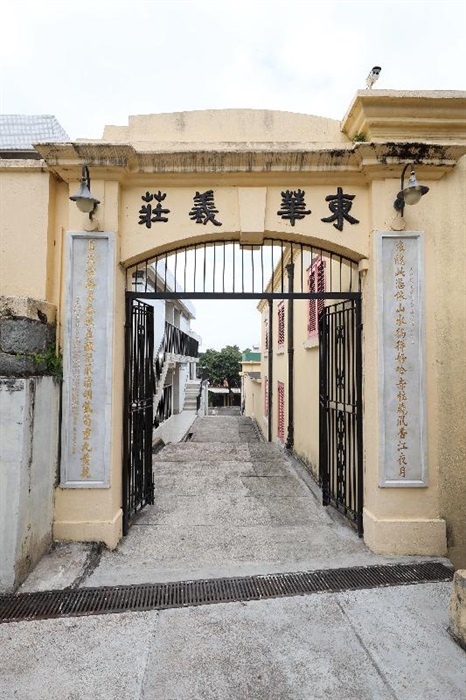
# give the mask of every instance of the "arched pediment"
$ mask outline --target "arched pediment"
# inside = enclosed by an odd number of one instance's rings
[[[341,130],[339,121],[323,117],[282,111],[246,109],[225,109],[221,110],[205,110],[130,116],[126,126],[105,126],[102,140],[114,143],[128,143],[148,151],[160,148],[160,143],[173,144],[188,144],[250,143],[310,143],[333,144],[351,143],[349,139]]]

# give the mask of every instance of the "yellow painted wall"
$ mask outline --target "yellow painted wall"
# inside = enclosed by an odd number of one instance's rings
[[[110,490],[56,490],[55,535],[65,539],[100,539],[115,547],[121,533],[121,482],[124,327],[124,267],[155,252],[170,249],[185,242],[269,235],[307,243],[350,254],[356,260],[367,257],[367,272],[362,275],[363,293],[365,539],[376,552],[442,554],[445,550],[445,517],[448,530],[451,556],[456,564],[466,565],[465,461],[466,457],[463,403],[466,395],[465,336],[465,157],[448,173],[463,151],[449,141],[448,149],[430,158],[417,174],[429,176],[430,193],[416,206],[405,209],[405,229],[425,231],[425,286],[427,358],[427,411],[429,486],[424,489],[379,488],[378,453],[378,393],[376,279],[374,264],[374,232],[401,225],[393,209],[403,157],[383,154],[383,143],[350,145],[351,121],[365,123],[354,104],[341,133],[337,122],[308,116],[238,110],[178,115],[152,115],[133,119],[127,127],[108,127],[104,138],[121,144],[61,145],[48,155],[47,146],[37,147],[50,162],[26,161],[0,164],[1,228],[1,294],[47,300],[57,307],[61,338],[66,270],[62,269],[65,231],[82,230],[90,223],[67,198],[76,191],[83,158],[91,160],[92,192],[101,202],[95,218],[96,228],[115,232],[117,239],[117,265],[115,269],[113,423]],[[317,349],[307,343],[307,302],[295,302],[295,428],[295,451],[316,468],[318,458]],[[361,101],[377,100],[377,110],[369,115],[373,129],[386,108],[391,114],[390,128],[402,142],[404,130],[411,135],[428,112],[431,97],[419,94],[409,97],[419,101],[418,109],[405,114],[403,93],[390,96],[362,95]],[[361,222],[340,232],[320,219],[330,214],[324,198],[340,185],[357,198],[352,212]],[[149,189],[167,191],[166,205],[171,210],[170,224],[149,229],[137,224],[142,193]],[[213,188],[223,227],[200,227],[188,218],[195,190]],[[313,213],[294,227],[277,216],[282,189],[306,189],[306,204]],[[287,301],[285,305],[285,342],[283,352],[277,352],[277,304],[275,300],[273,318],[274,377],[269,389],[273,392],[273,440],[277,434],[277,381],[287,382]],[[263,416],[263,401],[257,381],[251,391],[252,411],[259,413],[258,423],[266,434],[267,423]],[[458,129],[458,97],[454,109],[448,105],[438,120],[448,125],[450,110],[457,142],[462,144]],[[251,158],[250,127],[255,141],[271,146]],[[262,381],[267,375],[267,352],[263,352],[261,367]],[[340,144],[339,153],[325,154],[331,143]],[[287,144],[286,134],[294,133],[301,143]],[[168,152],[176,155],[169,166],[163,164]],[[287,389],[285,393],[285,427],[288,420]],[[228,135],[235,144],[221,143]],[[295,281],[304,273],[297,267]],[[310,157],[308,169],[301,164]]]
[[[263,430],[262,421],[263,405],[261,385],[261,380],[252,379],[247,373],[244,377],[244,390],[245,402],[244,415],[248,416],[255,419],[259,427]]]
[[[465,471],[457,467],[465,455],[464,424],[453,404],[466,395],[465,372],[456,373],[458,366],[464,367],[463,349],[465,339],[465,283],[460,268],[464,264],[465,238],[457,220],[465,220],[461,213],[448,207],[447,190],[456,202],[464,202],[465,157],[457,169],[434,187],[435,197],[428,211],[428,198],[415,208],[405,210],[405,229],[425,231],[425,303],[426,311],[427,425],[429,464],[429,483],[427,488],[415,489],[379,488],[378,391],[378,320],[376,312],[376,290],[374,234],[368,235],[369,255],[368,270],[361,275],[363,294],[363,352],[365,524],[367,542],[376,552],[442,554],[446,552],[445,519],[448,527],[449,554],[457,565],[463,565],[466,554],[466,508],[461,496],[466,484]],[[307,302],[296,300],[294,304],[295,328],[294,334],[295,400],[295,415],[294,450],[310,467],[314,475],[318,474],[319,435],[318,416],[318,343],[307,340]],[[372,230],[387,230],[396,216],[392,204],[399,183],[395,180],[374,183],[370,191]],[[274,388],[279,378],[287,384],[286,355],[276,355],[276,302],[274,302]],[[276,440],[276,392],[274,392],[273,436]],[[298,259],[295,274],[295,290],[300,284],[300,267]],[[448,239],[450,246],[447,256],[448,268],[442,266]],[[349,276],[343,276],[342,289],[349,289]],[[267,357],[263,356],[263,376],[267,375]],[[338,263],[333,262],[334,280],[338,275]],[[267,306],[261,303],[263,318],[267,317]],[[448,419],[451,414],[458,415],[458,421]],[[326,268],[327,290],[330,276]],[[453,260],[455,250],[462,253]],[[454,440],[447,439],[452,429]],[[451,276],[444,274],[451,268]],[[445,431],[439,435],[441,425]]]
[[[317,479],[319,467],[319,345],[317,336],[308,337],[308,324],[309,302],[304,300],[294,300],[294,358],[295,380],[294,384],[295,404],[295,420],[294,451],[308,466]],[[324,255],[325,269],[325,291],[341,292],[358,290],[358,275],[356,267]],[[294,289],[300,289],[302,277],[302,288],[307,289],[312,256],[307,251],[302,262],[299,254],[295,260]],[[337,302],[325,299],[325,307]]]
[[[430,247],[431,275],[429,286],[428,309],[433,310],[430,320],[430,327],[435,329],[435,341],[429,349],[428,363],[431,386],[431,395],[435,396],[430,415],[431,437],[431,459],[438,468],[440,489],[439,515],[446,519],[449,544],[448,555],[457,568],[466,568],[466,455],[466,435],[464,413],[466,390],[466,283],[465,269],[466,235],[464,224],[466,217],[466,156],[454,171],[439,183],[438,189],[433,195],[434,205],[437,212],[435,236]]]
[[[262,422],[262,402],[261,379],[253,378],[250,373],[261,373],[261,362],[252,360],[250,361],[242,361],[241,366],[242,387],[244,406],[244,414],[255,419],[260,427]]]
[[[299,457],[307,464],[314,476],[318,478],[319,452],[319,349],[317,337],[308,341],[307,333],[308,311],[308,302],[303,300],[295,300],[294,305],[294,312],[295,328],[294,332],[295,364],[295,375],[296,379],[294,383],[295,410],[294,415],[295,423],[294,450]]]
[[[445,553],[445,521],[441,519],[447,514],[448,506],[442,508],[441,494],[452,493],[451,473],[460,474],[453,464],[456,460],[447,446],[451,432],[447,425],[453,409],[445,392],[441,401],[442,387],[448,385],[450,391],[457,395],[465,389],[464,381],[456,371],[455,365],[460,366],[463,356],[459,351],[464,304],[461,300],[459,269],[445,246],[446,240],[455,240],[457,252],[464,248],[464,238],[454,222],[458,215],[458,209],[449,214],[448,197],[442,201],[441,192],[449,189],[452,200],[461,201],[460,189],[464,186],[464,162],[456,171],[434,186],[428,196],[415,207],[405,207],[405,230],[422,230],[425,235],[425,308],[426,330],[427,420],[429,488],[412,489],[378,488],[378,423],[377,396],[378,388],[376,294],[376,277],[373,264],[369,261],[369,268],[363,284],[363,310],[364,332],[363,339],[364,383],[365,519],[365,539],[375,551],[402,553]],[[372,190],[373,230],[386,230],[388,222],[393,215],[390,205],[390,194],[396,191],[397,180],[374,183]],[[439,367],[443,366],[444,352],[452,354],[450,340],[440,333],[438,322],[446,308],[455,320],[451,327],[457,329],[456,358],[440,380]],[[458,506],[458,499],[453,509],[458,514],[455,526],[451,517],[447,517],[447,525],[455,530],[455,539],[463,539],[464,530],[458,521],[464,508]],[[464,450],[464,440],[457,429],[453,442],[456,456]],[[450,279],[442,266],[445,254],[451,264],[448,268],[455,272]],[[443,420],[443,435],[439,430]],[[450,548],[451,555],[455,557],[454,549]],[[449,502],[444,495],[443,504]],[[374,241],[372,236],[372,259]]]
[[[42,172],[35,161],[27,170],[19,170],[12,166],[18,161],[12,161],[0,169],[0,251],[0,293],[6,296],[27,296],[38,300],[51,301],[51,267],[53,263],[53,238],[49,226],[49,200],[53,204],[52,194],[54,185],[52,176],[47,172]]]
[[[294,452],[307,464],[314,476],[318,477],[319,457],[319,347],[317,337],[308,338],[308,315],[309,304],[307,300],[295,299],[293,303],[294,311],[294,336],[293,340],[294,356]],[[289,312],[289,301],[285,301],[285,342],[282,350],[277,352],[277,301],[274,301],[274,347],[273,351],[274,363],[274,404],[273,437],[277,439],[277,380],[282,381],[285,385],[285,393],[288,397],[288,333],[287,320]],[[326,268],[326,291],[357,291],[359,277],[356,269],[345,263],[340,267],[340,260],[324,257]],[[307,291],[309,271],[311,263],[311,252],[306,250],[301,257],[300,251],[294,253],[294,288],[295,292]],[[268,318],[268,306],[261,302],[260,306],[262,317],[262,346],[265,347],[264,321]],[[262,362],[263,377],[268,375],[268,356],[265,352]],[[278,292],[281,285],[281,270],[276,277],[274,291]],[[286,424],[288,420],[288,406],[286,397],[285,402]],[[334,302],[325,300],[326,306]]]
[[[182,186],[182,177],[178,181],[178,186],[174,186],[174,179],[160,174],[157,178],[147,176],[143,186],[123,188],[120,226],[122,243],[121,258],[125,265],[136,262],[160,251],[169,250],[175,241],[178,246],[199,241],[238,238],[251,218],[245,210],[255,203],[241,195],[246,191],[253,193],[257,189],[260,193],[264,188],[255,186],[254,178],[250,177],[245,187],[217,186],[213,180],[197,179],[197,186]],[[359,259],[368,255],[368,204],[366,188],[352,184],[348,185],[349,192],[357,196],[355,208],[362,225],[348,226],[344,237],[330,224],[323,225],[319,219],[331,215],[324,197],[330,194],[335,194],[336,188],[331,185],[312,185],[305,200],[312,213],[300,222],[296,230],[286,221],[277,216],[277,211],[280,206],[283,187],[269,187],[265,189],[266,197],[261,204],[266,208],[263,213],[262,234],[277,237],[293,237],[309,244],[319,245],[344,253],[351,250]],[[170,225],[153,224],[151,228],[139,224],[138,212],[144,202],[140,199],[152,182],[154,190],[161,189],[166,195],[163,205],[170,209]],[[219,211],[217,218],[223,226],[201,227],[188,217],[193,204],[193,196],[202,181],[202,190],[215,189],[215,206]],[[298,189],[302,185],[298,180],[287,185],[287,189]]]
[[[103,135],[103,140],[114,143],[135,144],[143,149],[152,150],[161,143],[173,150],[175,142],[179,147],[187,146],[191,148],[193,144],[218,145],[227,142],[242,143],[247,142],[249,147],[255,142],[289,142],[291,132],[294,142],[308,142],[337,144],[348,143],[349,139],[341,130],[339,121],[319,116],[280,111],[248,109],[226,109],[222,110],[204,110],[159,114],[130,116],[126,126],[106,126]]]
[[[93,194],[105,205],[100,207],[96,216],[96,224],[102,230],[109,230],[116,233],[116,256],[117,264],[114,274],[114,316],[112,406],[112,434],[110,460],[110,489],[56,489],[54,535],[57,539],[70,540],[103,540],[111,549],[116,546],[122,535],[122,485],[121,480],[122,448],[124,353],[125,293],[125,272],[118,263],[120,257],[121,243],[119,220],[120,214],[120,193],[118,183],[113,181],[97,181],[92,183]],[[73,183],[66,194],[67,212],[73,230],[81,230],[88,225],[88,217],[80,213],[74,204],[67,199],[76,189]],[[66,270],[63,279],[63,285],[66,280]]]

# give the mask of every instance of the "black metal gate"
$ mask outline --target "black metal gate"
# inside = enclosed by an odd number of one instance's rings
[[[130,523],[135,514],[146,505],[154,503],[154,488],[152,464],[153,399],[155,391],[154,360],[154,307],[136,299],[126,298],[125,346],[124,437],[123,484],[123,533],[127,534]]]
[[[320,432],[319,473],[322,490],[323,505],[332,505],[342,512],[346,517],[355,523],[359,535],[363,534],[363,466],[362,443],[362,396],[361,299],[353,299],[324,307],[319,319],[320,391],[320,406],[319,410]]]
[[[237,240],[213,240],[186,245],[150,256],[126,269],[126,335],[124,492],[124,531],[126,535],[132,516],[147,504],[154,503],[151,456],[153,420],[155,426],[171,415],[171,386],[160,387],[165,354],[197,356],[197,342],[169,323],[165,323],[165,334],[153,365],[153,309],[140,300],[255,299],[268,301],[268,342],[273,349],[274,304],[287,299],[288,339],[293,339],[293,302],[300,299],[325,304],[319,327],[320,379],[320,423],[319,472],[324,504],[335,506],[357,525],[358,532],[362,535],[362,424],[361,292],[357,261],[341,254],[310,245],[276,238],[264,238],[261,245],[243,245]],[[287,409],[288,420],[286,447],[294,449],[294,343],[289,341],[287,351],[288,376]],[[268,391],[267,401],[268,439],[272,440],[274,352],[269,352],[267,369]],[[328,271],[321,286],[312,286],[309,271],[317,260]],[[156,407],[153,401],[157,382]]]

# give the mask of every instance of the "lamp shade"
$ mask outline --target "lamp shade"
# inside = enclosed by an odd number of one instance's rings
[[[79,210],[85,213],[88,213],[92,211],[96,205],[100,203],[99,200],[95,199],[92,195],[87,185],[85,182],[81,182],[78,190],[75,195],[71,196],[69,200],[75,201],[77,206]]]
[[[406,205],[413,205],[419,202],[422,196],[426,194],[429,190],[428,186],[420,185],[417,180],[413,169],[410,175],[408,186],[398,193],[398,198],[402,199]]]
[[[71,196],[70,200],[75,202],[78,208],[81,212],[90,214],[95,210],[96,205],[100,204],[100,201],[93,197],[90,190],[90,180],[88,166],[83,166],[81,179],[79,188],[75,195]]]

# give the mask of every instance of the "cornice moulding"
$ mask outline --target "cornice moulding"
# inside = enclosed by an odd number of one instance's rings
[[[466,92],[458,91],[394,91],[367,90],[358,92],[342,122],[341,128],[351,141],[360,134],[368,141],[383,141],[392,140],[396,141],[449,142],[466,143]]]
[[[466,143],[432,143],[404,141],[400,142],[360,142],[335,146],[330,148],[304,144],[221,144],[221,148],[209,149],[138,151],[130,144],[88,143],[70,144],[40,144],[35,147],[44,160],[34,162],[36,167],[45,161],[49,169],[66,182],[79,180],[81,164],[86,163],[93,171],[93,179],[119,180],[127,184],[152,174],[196,176],[200,175],[257,177],[274,179],[281,174],[287,175],[298,174],[328,181],[336,173],[349,179],[390,177],[392,172],[397,173],[400,164],[412,162],[425,167],[421,176],[437,179],[456,165],[457,161],[466,153]]]

